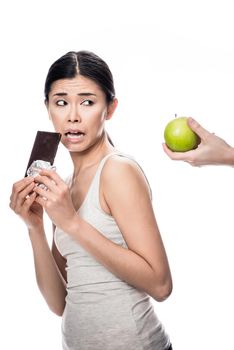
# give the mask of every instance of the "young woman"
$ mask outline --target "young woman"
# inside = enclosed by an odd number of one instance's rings
[[[212,165],[227,165],[234,166],[234,148],[227,144],[226,141],[212,133],[203,128],[197,121],[192,118],[188,118],[188,123],[192,130],[200,137],[201,141],[198,147],[194,150],[186,152],[173,152],[163,143],[163,148],[166,154],[173,160],[181,160],[187,162],[193,166]]]
[[[51,310],[62,317],[63,350],[127,350],[172,350],[169,338],[157,317],[149,296],[158,301],[163,301],[171,294],[172,282],[168,261],[152,207],[150,190],[146,177],[137,162],[115,149],[105,130],[105,122],[111,118],[117,106],[112,75],[106,63],[93,53],[85,51],[69,52],[56,61],[49,70],[45,85],[45,104],[56,131],[62,134],[61,141],[70,153],[74,166],[74,172],[65,183],[55,171],[44,170],[35,178],[25,178],[14,184],[12,193],[10,206],[26,223],[31,241],[34,255],[36,275],[39,288]],[[43,208],[47,213],[54,225],[54,241],[50,251],[43,226]],[[38,183],[44,184],[48,190],[39,187]]]

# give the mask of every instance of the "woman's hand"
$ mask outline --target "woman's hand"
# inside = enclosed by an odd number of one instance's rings
[[[38,195],[35,201],[43,207],[54,224],[65,231],[68,231],[68,229],[72,223],[73,219],[77,216],[71,197],[68,185],[63,181],[55,171],[51,170],[41,170],[39,175],[35,177],[35,182],[46,185],[47,189],[37,186],[34,188],[34,192]]]
[[[37,228],[43,224],[43,209],[40,204],[35,202],[36,194],[33,190],[35,186],[34,177],[27,177],[17,182],[13,185],[12,192],[10,199],[10,208],[18,215],[19,215],[29,229]]]
[[[174,152],[169,149],[164,143],[163,148],[166,154],[173,160],[181,160],[187,162],[192,165],[195,166],[225,164],[230,165],[234,165],[234,159],[233,152],[234,154],[233,148],[229,145],[221,138],[203,128],[198,122],[191,118],[189,118],[188,123],[192,130],[200,137],[201,141],[198,147],[194,150],[186,152]]]

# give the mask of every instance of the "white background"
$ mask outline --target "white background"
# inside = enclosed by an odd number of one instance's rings
[[[232,1],[182,0],[112,1],[108,0],[88,1],[30,1],[6,1],[0,10],[1,56],[0,88],[1,92],[1,134],[0,138],[1,166],[1,193],[0,197],[1,243],[0,265],[1,273],[0,305],[1,315],[1,348],[31,350],[48,349],[61,350],[60,319],[49,311],[36,286],[31,246],[23,223],[8,207],[12,184],[23,176],[34,139],[37,130],[52,130],[43,102],[44,81],[49,67],[55,60],[68,51],[87,49],[99,55],[109,64],[114,76],[119,106],[112,120],[108,122],[107,128],[117,148],[132,155],[140,162],[148,177],[153,191],[155,212],[169,258],[174,281],[174,292],[165,303],[154,303],[157,312],[171,338],[175,350],[217,350],[234,348],[233,339],[234,286],[233,221],[234,169],[230,167],[215,167],[193,168],[183,162],[173,162],[162,152],[163,131],[166,124],[175,114],[195,117],[202,125],[234,145],[234,98],[234,43],[233,39],[234,27]],[[56,159],[57,170],[61,176],[69,174],[71,167],[69,156],[61,146]],[[48,239],[51,240],[50,224],[48,220]]]

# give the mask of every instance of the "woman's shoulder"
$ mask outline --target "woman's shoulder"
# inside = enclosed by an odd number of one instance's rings
[[[115,177],[116,176],[126,175],[126,173],[133,173],[131,174],[138,173],[141,169],[141,168],[137,161],[130,155],[122,153],[118,153],[116,152],[109,156],[104,167],[103,171],[103,175],[111,175]]]
[[[108,158],[102,172],[102,178],[103,182],[107,187],[111,186],[116,186],[117,188],[122,187],[130,186],[132,188],[138,188],[143,187],[148,189],[150,188],[149,183],[145,174],[142,168],[136,160],[132,156],[121,153],[121,154],[117,153]]]

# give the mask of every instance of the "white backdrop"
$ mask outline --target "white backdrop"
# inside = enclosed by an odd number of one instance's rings
[[[162,151],[163,131],[166,124],[176,114],[194,117],[209,130],[221,136],[234,146],[234,107],[233,99],[234,87],[234,50],[233,35],[234,29],[232,1],[185,0],[171,1],[144,0],[114,1],[109,0],[87,1],[72,0],[8,1],[1,6],[0,16],[1,50],[1,135],[0,139],[1,163],[1,194],[0,198],[1,244],[0,264],[1,274],[0,304],[1,310],[1,348],[30,350],[49,349],[60,350],[60,319],[49,311],[36,286],[31,248],[24,225],[8,207],[12,184],[23,176],[35,135],[37,130],[53,130],[47,116],[43,101],[44,80],[51,63],[67,51],[87,49],[100,55],[109,65],[114,75],[119,107],[112,120],[107,123],[107,128],[118,149],[133,155],[140,162],[148,177],[153,191],[155,212],[169,258],[174,281],[174,292],[165,303],[153,303],[170,336],[175,350],[234,349],[233,340],[234,285],[233,224],[234,169],[230,167],[215,167],[193,168],[183,162],[171,162]],[[56,161],[58,171],[61,176],[67,175],[72,168],[67,152],[60,146]],[[50,224],[47,219],[48,239],[51,240]]]

